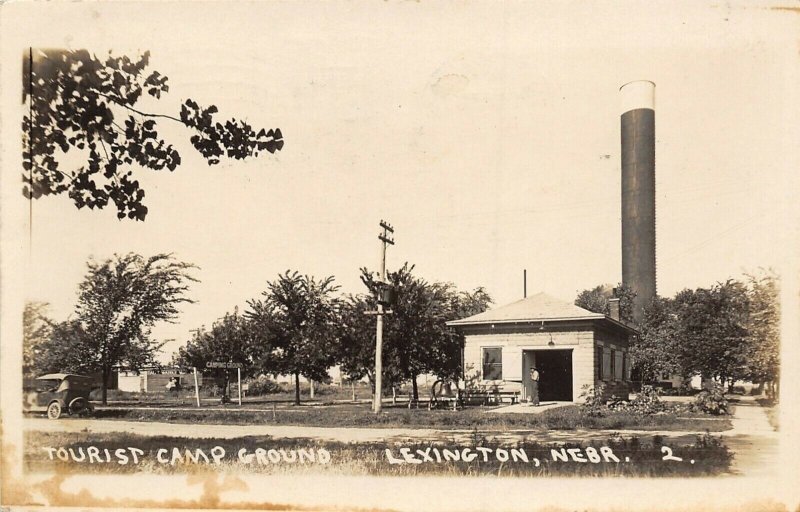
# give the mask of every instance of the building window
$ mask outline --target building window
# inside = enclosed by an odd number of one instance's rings
[[[623,380],[630,380],[629,373],[630,367],[629,369],[630,364],[629,359],[627,352],[623,352],[622,359],[623,376]]]
[[[623,380],[624,371],[624,367],[623,352],[621,351],[615,351],[615,369],[614,376],[615,380],[619,381]]]
[[[610,352],[604,351],[603,354],[603,371],[602,380],[609,380],[612,374],[611,369],[611,362],[612,360]]]
[[[596,374],[598,380],[602,380],[604,376],[603,369],[603,348],[599,345],[596,349],[595,360]]]
[[[483,380],[502,380],[502,348],[498,347],[493,347],[491,348],[483,348]]]
[[[610,369],[609,374],[608,376],[610,380],[614,380],[616,376],[616,351],[612,349],[610,352]]]

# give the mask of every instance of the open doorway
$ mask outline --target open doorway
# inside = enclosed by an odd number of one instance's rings
[[[540,401],[573,401],[572,354],[572,349],[566,350],[537,350],[525,351],[527,357],[524,358],[527,367],[524,375],[528,374],[529,365],[535,365],[540,374],[539,387],[539,395]]]

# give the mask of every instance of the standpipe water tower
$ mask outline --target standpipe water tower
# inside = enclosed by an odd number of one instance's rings
[[[632,81],[620,87],[622,105],[621,124],[621,178],[622,282],[636,292],[633,315],[636,321],[641,320],[644,306],[656,295],[656,240],[655,179],[655,117],[654,102],[655,84],[650,81]]]

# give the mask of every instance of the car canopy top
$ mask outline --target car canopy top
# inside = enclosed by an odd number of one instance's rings
[[[92,386],[93,379],[90,377],[76,374],[58,373],[51,373],[53,374],[48,374],[37,377],[36,380],[45,380],[66,381],[70,386],[75,384],[79,387],[86,387],[88,388]]]

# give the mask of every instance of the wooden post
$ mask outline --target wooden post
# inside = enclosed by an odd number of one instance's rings
[[[197,371],[196,367],[193,367],[194,381],[195,388],[196,402],[198,408],[200,407],[199,386],[198,384]]]
[[[240,407],[242,404],[242,395],[241,374],[241,368],[239,367],[237,368],[238,390],[238,403]]]
[[[380,264],[380,280],[381,286],[377,292],[378,294],[376,333],[375,372],[375,390],[373,410],[376,414],[382,412],[382,375],[383,371],[382,362],[383,329],[383,317],[384,313],[383,300],[381,294],[386,283],[386,254],[387,244],[394,245],[394,241],[389,234],[394,232],[393,228],[381,219],[380,226],[384,230],[379,236],[382,246],[382,252]]]
[[[355,402],[356,402],[355,382],[356,381],[351,381],[352,397],[352,401]]]

